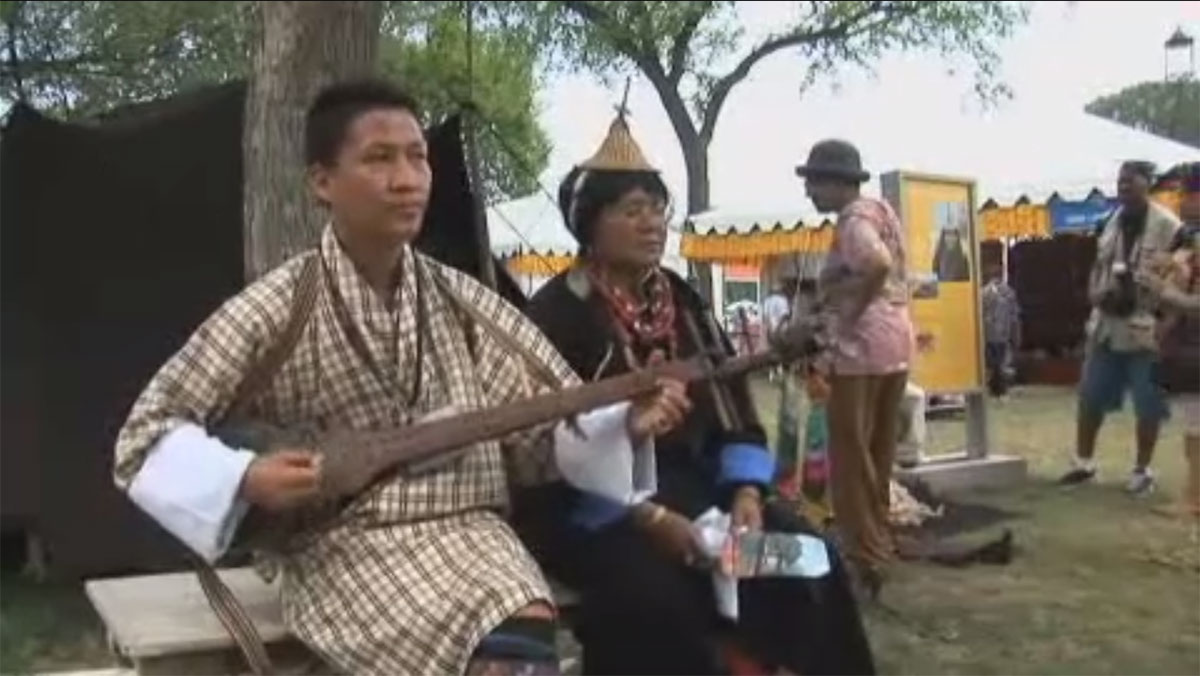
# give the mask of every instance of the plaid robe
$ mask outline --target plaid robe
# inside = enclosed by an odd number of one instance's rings
[[[336,525],[300,536],[282,559],[284,618],[290,629],[333,665],[352,673],[462,673],[478,640],[514,611],[534,601],[552,599],[538,568],[502,517],[508,506],[510,477],[526,482],[553,478],[551,428],[545,428],[482,444],[452,462],[409,479],[398,478],[375,485],[345,508]],[[431,276],[439,267],[453,288],[539,357],[567,386],[577,382],[571,370],[525,316],[472,279],[405,248],[401,278],[391,311],[358,273],[327,226],[318,250],[326,270],[313,313],[297,346],[254,407],[268,423],[297,427],[370,429],[406,423],[450,404],[469,411],[538,394],[540,389],[518,356],[504,350],[486,330],[465,320],[440,293]],[[116,442],[116,483],[127,488],[153,444],[181,421],[207,425],[221,418],[248,369],[283,333],[302,262],[298,257],[272,272],[220,307],[151,381],[134,406]],[[353,349],[335,311],[335,302],[342,302],[377,368],[369,368]],[[418,355],[418,286],[425,333]],[[473,330],[474,353],[465,337]]]

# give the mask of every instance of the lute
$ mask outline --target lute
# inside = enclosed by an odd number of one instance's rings
[[[396,471],[412,471],[443,463],[480,442],[499,439],[519,431],[569,418],[578,414],[655,392],[662,377],[688,383],[708,378],[724,379],[775,365],[784,361],[778,352],[769,352],[729,358],[710,370],[702,357],[665,362],[642,370],[548,393],[497,407],[417,423],[406,427],[369,431],[333,432],[316,440],[314,445],[321,456],[321,498],[335,500],[356,495],[383,476]]]

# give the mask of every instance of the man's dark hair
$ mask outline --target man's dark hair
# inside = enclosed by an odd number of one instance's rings
[[[307,165],[321,164],[327,166],[333,165],[351,124],[365,113],[381,109],[398,109],[407,111],[420,121],[422,116],[416,99],[392,83],[379,79],[361,79],[332,84],[320,92],[307,111],[305,126],[305,161]]]
[[[1143,177],[1149,184],[1153,184],[1155,179],[1156,165],[1152,162],[1141,160],[1127,160],[1121,164],[1121,168]]]

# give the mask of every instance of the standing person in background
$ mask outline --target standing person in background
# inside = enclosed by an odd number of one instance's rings
[[[787,318],[790,314],[792,305],[798,288],[798,279],[793,276],[787,276],[782,279],[781,285],[764,299],[762,308],[764,327],[767,335],[773,334]]]
[[[762,306],[762,336],[769,336],[774,334],[787,320],[790,315],[797,289],[798,279],[793,276],[784,276],[780,285],[764,299]],[[782,380],[787,370],[781,365],[770,370],[770,381]]]
[[[1157,295],[1165,306],[1174,312],[1176,316],[1167,318],[1162,347],[1165,356],[1174,349],[1191,349],[1183,332],[1190,330],[1179,313],[1200,317],[1200,163],[1190,163],[1186,168],[1184,179],[1184,194],[1180,206],[1180,214],[1184,223],[1171,245],[1169,254],[1162,260],[1158,271],[1142,271],[1137,278],[1138,282]],[[1181,402],[1184,422],[1184,455],[1188,474],[1181,501],[1170,511],[1181,516],[1200,517],[1200,399],[1194,392]]]
[[[1157,297],[1135,281],[1168,248],[1180,221],[1167,208],[1149,201],[1149,190],[1155,171],[1153,163],[1129,160],[1122,165],[1117,183],[1120,205],[1106,223],[1097,241],[1097,254],[1089,281],[1089,297],[1094,308],[1088,323],[1085,359],[1079,397],[1076,455],[1068,472],[1059,480],[1061,485],[1076,485],[1094,480],[1097,471],[1094,455],[1098,434],[1106,415],[1121,408],[1125,390],[1130,388],[1137,420],[1137,460],[1125,489],[1133,495],[1152,493],[1155,483],[1150,466],[1162,422],[1170,416],[1156,373],[1159,363],[1156,323]]]
[[[1012,358],[1020,343],[1020,310],[1016,293],[1003,279],[1003,269],[1001,265],[994,263],[988,266],[986,273],[986,284],[982,292],[982,308],[985,342],[985,362],[988,374],[988,387],[992,396],[1002,399],[1006,397],[1009,389]]]
[[[860,195],[861,184],[869,179],[856,148],[847,142],[827,139],[812,148],[807,163],[796,170],[805,180],[807,194],[819,211],[839,213],[833,242],[818,284],[830,322],[830,399],[828,407],[835,521],[847,555],[868,593],[878,593],[884,570],[894,554],[888,522],[891,474],[897,442],[897,414],[904,392],[913,350],[913,329],[910,319],[904,238],[898,217],[888,203]]]

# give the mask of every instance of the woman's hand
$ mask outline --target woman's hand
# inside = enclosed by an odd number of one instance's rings
[[[761,531],[763,526],[762,505],[761,493],[757,487],[749,486],[744,486],[735,493],[731,507],[731,528],[736,532],[742,529],[753,531]]]
[[[686,392],[686,385],[681,381],[670,379],[659,379],[657,392],[634,400],[629,410],[627,420],[629,435],[635,446],[639,446],[650,438],[663,435],[677,427],[691,410],[692,404]]]
[[[670,559],[691,566],[705,555],[693,534],[691,522],[681,515],[655,503],[643,503],[636,508],[634,515],[635,524],[646,533],[659,551]]]

